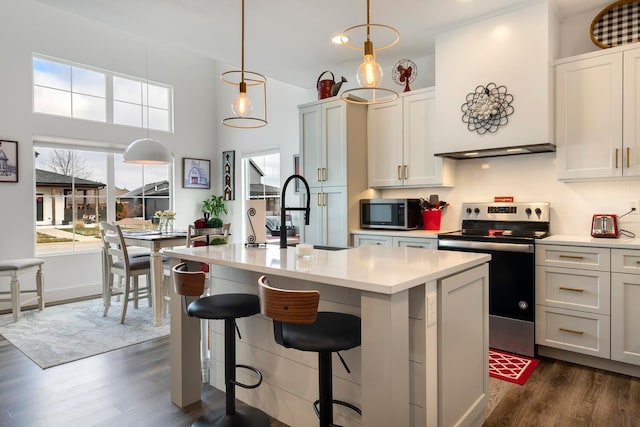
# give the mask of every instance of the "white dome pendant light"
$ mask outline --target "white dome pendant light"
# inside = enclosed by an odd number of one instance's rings
[[[220,79],[228,84],[233,85],[238,87],[239,93],[231,106],[234,116],[223,119],[222,123],[227,126],[237,128],[257,128],[265,126],[267,122],[266,83],[266,77],[258,73],[245,70],[245,11],[244,0],[242,0],[241,25],[241,38],[242,42],[241,53],[241,70],[228,71],[221,74]],[[255,88],[251,91],[252,96],[261,97],[263,101],[263,116],[251,116],[254,110],[252,102],[247,94],[247,88]]]
[[[165,145],[149,136],[149,78],[148,80],[149,58],[148,47],[147,45],[146,71],[147,75],[146,80],[146,105],[142,105],[146,110],[146,120],[147,134],[146,138],[139,139],[130,143],[123,154],[123,160],[125,163],[149,165],[162,165],[171,163],[173,157]]]
[[[346,90],[341,94],[341,98],[348,102],[359,104],[379,104],[393,101],[399,97],[398,93],[390,89],[381,87],[383,78],[383,72],[381,67],[376,61],[376,52],[391,47],[399,41],[399,32],[394,28],[387,25],[370,23],[370,0],[367,0],[367,23],[358,25],[348,28],[341,34],[333,38],[334,42],[353,49],[363,51],[363,61],[357,71],[356,77],[360,87]],[[371,30],[379,30],[379,36],[384,40],[382,47],[375,50],[371,38]],[[364,32],[365,39],[361,47],[350,43],[355,39],[362,40],[362,34],[355,34]]]

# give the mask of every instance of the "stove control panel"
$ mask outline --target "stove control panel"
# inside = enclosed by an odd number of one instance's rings
[[[510,202],[506,203],[500,202],[493,202],[487,203],[480,202],[476,203],[462,203],[462,220],[512,221],[543,222],[549,222],[550,212],[550,204],[546,202],[528,202],[522,203]]]

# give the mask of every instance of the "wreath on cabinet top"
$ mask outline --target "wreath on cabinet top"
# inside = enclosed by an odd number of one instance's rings
[[[466,95],[466,102],[462,104],[461,109],[463,113],[462,120],[466,124],[469,131],[475,131],[479,134],[492,133],[496,133],[500,126],[506,126],[508,123],[508,118],[514,111],[514,107],[510,105],[513,101],[513,95],[509,94],[506,87],[502,85],[498,86],[494,83],[489,83],[485,86],[478,85],[474,91]]]

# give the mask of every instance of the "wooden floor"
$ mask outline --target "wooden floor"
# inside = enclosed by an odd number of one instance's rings
[[[43,370],[0,336],[0,426],[39,427],[96,426],[100,427],[157,426],[186,426],[208,411],[224,407],[224,393],[203,384],[202,402],[180,410],[170,402],[169,338],[158,339],[49,369]],[[543,358],[525,385],[517,385],[494,379],[490,381],[491,399],[488,410],[489,414],[484,426],[640,426],[640,379]],[[274,421],[271,427],[286,427],[281,423]]]
[[[523,386],[491,378],[490,383],[490,401],[488,409],[489,415],[483,426],[487,427],[510,426],[533,426],[580,427],[584,426],[605,427],[640,426],[640,379],[546,358],[542,358],[532,375]]]
[[[0,336],[0,426],[33,427],[83,427],[88,426],[105,427],[152,426],[156,427],[187,426],[208,411],[225,407],[224,394],[210,386],[203,385],[202,401],[181,410],[170,402],[169,337],[154,340],[78,361],[43,370]],[[284,424],[274,421],[271,427],[286,427]]]

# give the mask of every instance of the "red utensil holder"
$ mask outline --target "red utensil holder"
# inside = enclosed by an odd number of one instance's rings
[[[440,228],[442,212],[441,210],[422,210],[423,225],[424,230],[439,230]]]

